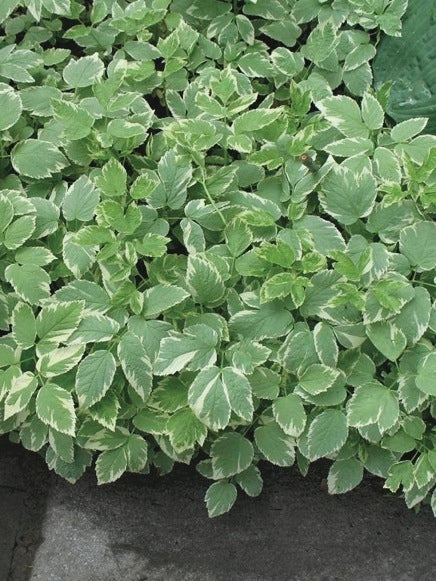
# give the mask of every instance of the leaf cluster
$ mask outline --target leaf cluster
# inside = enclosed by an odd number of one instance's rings
[[[393,126],[386,114],[390,85],[373,90],[371,65],[380,33],[399,36],[407,0],[251,0],[228,2],[216,0],[95,0],[92,4],[69,0],[1,0],[0,19],[0,433],[45,456],[49,468],[74,483],[94,461],[99,484],[114,481],[125,472],[168,474],[175,462],[195,463],[198,471],[212,481],[205,498],[210,517],[229,511],[240,490],[254,497],[262,491],[261,462],[297,467],[304,476],[317,458],[329,458],[328,492],[339,495],[359,485],[365,470],[384,479],[389,490],[402,492],[408,507],[430,502],[436,513],[436,354],[432,342],[436,325],[434,298],[436,257],[435,192],[436,137],[425,133],[426,119],[418,117]]]

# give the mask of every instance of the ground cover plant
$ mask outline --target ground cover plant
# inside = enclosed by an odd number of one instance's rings
[[[73,0],[2,0],[0,8],[0,432],[45,456],[49,468],[73,483],[94,463],[99,484],[115,481],[125,472],[169,472],[175,462],[192,463],[211,483],[205,498],[210,517],[227,512],[242,492],[254,497],[262,491],[262,462],[287,467],[295,464],[304,476],[317,458],[329,458],[328,492],[339,495],[357,486],[366,471],[385,479],[385,488],[402,493],[409,508],[430,502],[436,514],[436,354],[431,341],[436,327],[434,298],[436,257],[435,192],[436,137],[426,131],[427,118],[416,116],[397,124],[388,116],[391,82],[373,85],[372,63],[380,38],[399,35],[407,0],[155,0],[78,2]]]

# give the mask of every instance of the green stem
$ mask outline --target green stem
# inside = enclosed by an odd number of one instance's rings
[[[32,361],[36,362],[36,360],[34,356],[23,360],[21,360],[18,362],[20,365],[24,363],[26,363],[30,361]]]
[[[432,288],[436,288],[436,284],[429,283],[427,282],[414,279],[414,280],[411,281],[415,284],[419,284],[427,286]]]
[[[218,208],[213,199],[208,189],[205,181],[206,177],[203,168],[199,168],[201,169],[202,177],[202,184],[207,197],[210,203],[214,208],[220,217],[222,221],[224,226],[226,225],[226,221],[224,216],[220,209]]]

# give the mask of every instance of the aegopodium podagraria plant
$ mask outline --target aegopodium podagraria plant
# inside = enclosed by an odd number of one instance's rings
[[[436,264],[435,183],[436,137],[425,133],[426,118],[414,118],[395,125],[385,116],[390,85],[372,88],[371,63],[381,34],[399,35],[407,0],[252,0],[227,2],[215,0],[95,0],[2,0],[0,7],[0,119],[1,141],[0,230],[0,433],[45,456],[49,468],[73,484],[94,461],[99,484],[113,482],[124,473],[170,472],[175,462],[192,463],[211,483],[205,498],[210,517],[229,511],[241,491],[253,497],[262,491],[261,465],[296,466],[304,476],[317,458],[329,458],[328,492],[339,495],[357,486],[366,471],[385,479],[385,488],[402,493],[409,508],[428,502],[436,512],[436,353],[431,342],[436,323],[432,297]]]

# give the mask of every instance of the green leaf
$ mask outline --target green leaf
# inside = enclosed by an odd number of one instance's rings
[[[260,451],[267,460],[273,464],[284,467],[290,466],[294,463],[295,459],[294,439],[287,435],[276,422],[271,422],[272,423],[256,428],[254,434],[255,442]]]
[[[310,34],[305,44],[302,48],[302,53],[304,57],[312,61],[317,65],[321,65],[324,60],[328,58],[339,42],[339,39],[336,33],[336,28],[333,22],[327,19],[326,21],[314,28]]]
[[[197,223],[192,220],[188,219],[183,219],[180,223],[181,228],[183,232],[183,243],[186,248],[190,254],[194,254],[204,252],[206,247],[206,243],[204,235],[203,230]]]
[[[353,224],[360,218],[368,216],[372,211],[376,198],[376,182],[373,176],[367,170],[358,176],[348,168],[341,166],[335,166],[329,173],[322,183],[322,191],[319,196],[321,204],[325,211],[341,223],[347,226]]]
[[[14,378],[5,401],[4,408],[4,419],[6,420],[10,417],[17,414],[23,410],[29,403],[38,385],[37,378],[30,372],[25,372],[25,373]]]
[[[155,316],[184,301],[190,295],[184,289],[176,285],[162,284],[158,284],[148,289],[144,294],[144,306],[142,314],[145,316]]]
[[[73,437],[59,432],[51,428],[48,432],[49,442],[50,446],[59,458],[66,463],[70,463],[74,462],[74,448]]]
[[[11,223],[5,231],[3,245],[10,250],[14,250],[20,247],[31,236],[35,229],[35,216],[22,216]]]
[[[0,131],[5,131],[14,125],[20,118],[22,111],[22,102],[19,93],[15,92],[11,87],[0,89],[0,109],[2,112],[2,116],[0,120]]]
[[[246,377],[241,372],[234,368],[230,367],[225,367],[222,371],[222,382],[225,393],[231,408],[238,416],[247,421],[251,421],[253,414],[253,405],[250,385]]]
[[[398,419],[399,413],[398,397],[397,394],[375,381],[373,381],[357,387],[347,406],[347,418],[349,426],[356,427],[363,427],[378,423],[381,430],[387,430],[393,426]]]
[[[247,468],[247,469],[240,473],[235,475],[234,479],[238,484],[242,488],[246,494],[252,497],[258,496],[261,492],[263,487],[263,481],[261,476],[260,471],[256,466],[252,465]]]
[[[226,243],[230,253],[234,257],[240,256],[250,245],[252,241],[252,235],[250,229],[244,221],[238,218],[236,218],[227,225],[224,232],[226,239]]]
[[[94,313],[105,313],[109,308],[109,298],[105,290],[99,285],[97,283],[85,280],[74,280],[59,289],[56,294],[56,298],[62,302],[83,301],[86,309],[90,310]]]
[[[188,401],[192,410],[199,419],[212,430],[216,431],[227,426],[230,418],[231,410],[244,419],[250,420],[253,413],[253,405],[251,395],[251,389],[247,379],[237,369],[227,368],[221,370],[216,367],[211,368],[200,371],[189,388]]]
[[[51,280],[47,272],[38,266],[30,264],[21,265],[15,264],[10,264],[5,270],[5,278],[12,286],[19,297],[23,300],[31,304],[38,305],[45,299],[49,298],[50,294],[50,284]]]
[[[51,263],[55,258],[54,254],[49,250],[45,248],[41,247],[35,247],[25,246],[18,249],[15,254],[15,259],[17,263],[22,264],[32,264],[40,266],[45,266]]]
[[[363,122],[361,112],[357,104],[352,98],[345,96],[328,97],[317,104],[324,117],[346,137],[368,137],[369,131]]]
[[[169,418],[167,414],[157,412],[149,408],[142,409],[134,418],[133,421],[134,426],[141,431],[155,435],[167,434],[168,431],[167,426]]]
[[[351,157],[355,155],[364,154],[373,151],[373,142],[369,139],[361,137],[355,137],[353,138],[344,138],[328,144],[323,148],[326,152],[339,157]]]
[[[158,387],[153,390],[149,404],[153,407],[165,412],[171,413],[188,406],[188,387],[175,377],[167,377],[160,381],[159,382]]]
[[[416,443],[415,439],[411,437],[402,430],[398,430],[394,435],[390,436],[385,436],[383,439],[383,448],[390,450],[394,452],[405,453],[412,451],[415,447]]]
[[[36,320],[36,328],[37,334],[40,340],[46,343],[57,343],[66,342],[70,336],[76,329],[81,319],[83,311],[83,303],[80,301],[66,302],[53,303],[44,307],[40,312]]]
[[[99,201],[99,195],[90,179],[86,176],[82,176],[71,185],[66,194],[62,206],[63,214],[67,221],[77,220],[85,222],[93,219],[95,207],[96,207]]]
[[[36,327],[33,309],[25,303],[18,302],[12,313],[12,334],[15,342],[23,349],[27,349],[33,346],[36,338]]]
[[[7,345],[0,344],[0,367],[3,367],[12,365],[16,362],[14,349],[11,347]]]
[[[417,134],[421,133],[428,123],[428,119],[424,117],[425,118],[412,118],[402,122],[393,127],[391,131],[391,137],[396,143],[400,143],[405,142],[411,139],[417,135]]]
[[[238,474],[246,469],[252,462],[254,455],[253,447],[250,441],[240,434],[236,432],[230,432],[222,435],[213,443],[211,448],[212,464],[215,478],[226,478]]]
[[[316,395],[326,391],[334,384],[339,375],[339,371],[331,367],[321,364],[312,364],[307,368],[299,378],[299,385],[306,391],[312,395]]]
[[[92,342],[105,342],[112,339],[113,335],[119,331],[120,325],[112,318],[99,314],[87,314],[80,322],[77,328],[70,336],[67,343],[74,344],[80,344]]]
[[[310,286],[306,289],[304,302],[301,308],[301,314],[306,318],[316,316],[329,319],[329,315],[325,312],[332,304],[333,299],[337,296],[337,291],[333,286],[339,281],[340,277],[337,273],[331,270],[321,270],[314,275],[310,280]]]
[[[233,123],[233,130],[236,135],[259,130],[269,125],[278,119],[283,114],[283,110],[281,108],[271,109],[261,109],[248,111],[240,115]]]
[[[255,209],[253,210],[245,210],[239,214],[239,218],[241,219],[249,225],[255,227],[264,227],[273,226],[275,221],[272,215],[266,210]]]
[[[114,197],[122,196],[125,194],[127,185],[127,172],[121,163],[113,157],[102,167],[101,174],[96,178],[95,182],[97,186],[106,196]]]
[[[388,321],[384,322],[377,322],[366,326],[366,334],[376,348],[386,357],[391,361],[396,361],[407,346],[407,340],[403,331],[394,324]]]
[[[127,470],[128,463],[127,458],[127,449],[122,445],[121,447],[113,450],[106,450],[99,455],[96,462],[96,468],[97,480],[99,485],[113,482],[121,477],[123,473]]]
[[[213,518],[221,515],[229,511],[235,503],[237,496],[237,488],[231,483],[222,481],[212,484],[207,490],[205,498],[209,517]]]
[[[48,427],[34,414],[29,422],[24,423],[20,430],[20,436],[21,442],[26,449],[37,452],[46,444],[48,435]]]
[[[341,251],[345,250],[345,242],[339,230],[330,222],[317,216],[305,215],[301,220],[295,221],[293,227],[296,232],[309,231],[312,238],[315,250],[320,253],[326,256],[330,256],[331,251],[337,250]]]
[[[416,287],[414,290],[415,297],[402,308],[400,313],[395,319],[395,324],[404,334],[409,345],[413,345],[420,339],[427,329],[429,325],[431,313],[431,305],[430,296],[427,290],[421,287]]]
[[[67,141],[73,141],[82,139],[88,136],[91,132],[95,119],[85,108],[70,102],[58,100],[52,103],[52,107],[55,119],[60,123],[63,129],[63,135]]]
[[[431,460],[435,457],[434,456],[430,456],[430,452],[424,452],[419,455],[414,468],[414,477],[417,487],[422,488],[433,483],[435,475],[434,460],[432,464]]]
[[[271,52],[271,59],[274,65],[278,70],[279,72],[288,77],[294,77],[304,69],[304,60],[300,54],[291,51],[283,47],[278,47]]]
[[[256,249],[256,254],[261,258],[266,261],[284,268],[290,268],[294,262],[296,257],[292,247],[281,240],[278,240],[276,244],[267,243]]]
[[[289,334],[282,346],[279,352],[280,360],[285,370],[293,374],[302,372],[310,365],[319,362],[314,343],[313,334],[306,328],[297,328]]]
[[[341,494],[353,489],[362,481],[364,469],[360,461],[354,458],[343,460],[338,460],[333,463],[330,468],[327,480],[328,490],[330,494]]]
[[[10,366],[5,370],[0,370],[0,400],[3,401],[6,396],[12,385],[12,382],[16,379],[21,375],[21,371],[18,367],[14,365],[15,366]],[[6,356],[9,357],[9,355]]]
[[[392,36],[385,36],[377,48],[377,55],[374,61],[374,71],[377,89],[386,82],[392,82],[389,92],[389,99],[387,105],[387,110],[390,116],[398,122],[403,120],[421,115],[430,118],[429,132],[434,131],[435,109],[434,101],[435,89],[435,83],[432,74],[432,52],[429,48],[429,41],[434,35],[435,26],[434,21],[430,16],[434,13],[428,12],[429,19],[423,19],[422,16],[429,5],[423,0],[416,0],[408,4],[408,8],[401,24],[401,18],[407,5],[405,2],[395,2],[396,8],[392,15],[388,12],[381,17],[380,25]],[[402,55],[400,60],[397,55]]]
[[[147,233],[142,240],[137,242],[136,246],[136,250],[141,254],[146,256],[155,257],[161,257],[166,253],[167,249],[167,245],[170,239],[164,236],[157,234],[151,233]]]
[[[212,366],[215,362],[217,357],[215,347],[218,341],[218,335],[213,329],[203,324],[198,324],[187,328],[184,333],[172,332],[171,337],[166,337],[161,341],[158,355],[154,365],[154,373],[157,375],[172,375],[187,366],[192,370],[197,370]]]
[[[63,258],[65,265],[72,273],[76,277],[80,278],[87,272],[95,261],[96,258],[95,253],[95,249],[92,247],[88,248],[83,246],[77,239],[77,235],[70,233],[72,234],[66,234],[63,241]]]
[[[14,207],[11,201],[4,195],[0,194],[0,232],[4,232],[11,222],[14,216]]]
[[[295,394],[289,394],[286,396],[280,397],[275,400],[273,404],[273,414],[277,423],[285,433],[290,436],[297,437],[301,435],[304,430],[306,423],[306,415],[304,407],[300,397]]]
[[[125,449],[127,460],[127,467],[130,472],[140,472],[144,470],[148,459],[148,444],[139,434],[131,434],[126,444]]]
[[[120,404],[116,395],[109,390],[101,400],[89,408],[89,414],[94,420],[109,430],[113,431],[116,429],[116,425],[120,408]]]
[[[227,147],[235,150],[241,153],[251,153],[252,149],[252,143],[253,145],[252,139],[248,136],[244,134],[239,134],[237,135],[230,135],[227,140]]]
[[[108,390],[112,383],[115,374],[116,364],[114,357],[109,351],[101,350],[97,350],[92,353],[82,360],[78,367],[76,377],[75,388],[79,401],[80,407],[89,407],[101,400]]]
[[[421,272],[431,270],[436,267],[436,223],[427,221],[416,222],[416,223],[401,230],[400,239],[400,251],[410,262],[417,272]]]
[[[118,345],[117,352],[119,360],[125,376],[128,381],[143,402],[146,402],[150,395],[152,387],[152,367],[149,359],[140,339],[131,332],[127,332],[121,339]]]
[[[218,304],[223,300],[225,293],[225,286],[222,278],[218,270],[212,262],[207,259],[196,256],[188,256],[188,261],[186,277],[186,282],[194,300],[196,302],[210,306]]]
[[[12,12],[19,4],[21,0],[4,0],[1,5],[0,8],[0,23],[4,22]]]
[[[401,179],[401,171],[398,159],[393,152],[386,148],[382,147],[377,147],[374,152],[373,158],[376,165],[378,175],[384,180],[390,182],[399,182]]]
[[[346,87],[353,95],[361,96],[370,89],[373,77],[371,68],[369,63],[365,63],[353,70],[343,72],[343,80]]]
[[[274,72],[273,66],[265,54],[260,52],[247,52],[240,57],[238,61],[238,66],[247,77],[265,77],[272,76]]]
[[[139,137],[142,140],[144,140],[146,136],[146,127],[138,123],[133,123],[128,121],[124,119],[115,119],[110,121],[107,128],[109,134],[115,137],[124,139],[135,138]]]
[[[255,36],[254,28],[250,20],[244,15],[238,14],[236,17],[236,22],[241,38],[249,45],[253,45]]]
[[[347,418],[344,413],[338,410],[329,409],[323,412],[314,419],[310,425],[308,433],[308,443],[309,459],[313,461],[331,454],[340,450],[347,440],[348,434]]]
[[[161,205],[166,205],[173,209],[180,208],[185,202],[187,195],[187,188],[192,178],[192,169],[190,165],[183,164],[177,161],[175,150],[169,150],[160,160],[158,166],[158,173],[164,189],[164,201]]]
[[[158,185],[159,181],[158,177],[155,172],[149,170],[144,172],[144,173],[139,175],[132,184],[129,191],[130,196],[135,200],[140,199],[145,199],[149,197],[154,191]]]
[[[255,367],[263,364],[268,358],[271,352],[271,350],[256,342],[252,341],[242,341],[232,345],[228,352],[229,356],[231,353],[231,359],[233,366],[245,374],[254,372]]]
[[[85,346],[81,345],[72,346],[62,347],[57,349],[53,349],[43,354],[39,360],[37,361],[36,368],[41,375],[45,377],[52,377],[65,374],[72,369],[77,366],[83,355]]]
[[[202,446],[207,436],[207,428],[193,413],[190,408],[177,410],[170,418],[167,424],[167,429],[171,444],[177,452],[182,452],[194,448],[197,442]]]
[[[61,433],[72,436],[75,436],[75,425],[76,419],[75,415],[73,398],[69,392],[54,384],[48,383],[39,390],[36,399],[36,412],[40,420]]]
[[[95,52],[93,55],[80,58],[76,60],[71,60],[63,71],[63,78],[68,85],[74,88],[88,87],[94,84],[103,76],[104,68],[104,64]]]
[[[64,251],[65,249],[65,244],[72,244],[87,252],[91,256],[93,250],[99,245],[114,242],[115,238],[114,233],[102,226],[91,225],[83,227],[76,233],[69,233],[65,235],[64,242]],[[89,248],[81,248],[84,246]]]
[[[259,309],[255,310],[242,310],[231,317],[229,323],[230,331],[247,339],[260,340],[267,338],[274,338],[283,336],[290,330],[293,320],[291,313],[287,310],[277,301],[261,305]]]
[[[362,117],[365,124],[369,130],[377,130],[382,128],[384,120],[384,114],[383,109],[378,101],[374,96],[369,93],[365,93],[363,97],[361,106],[362,110]]]
[[[313,331],[314,345],[319,359],[322,364],[332,367],[336,367],[338,358],[338,348],[332,327],[325,323],[321,322],[315,326]]]
[[[280,273],[273,276],[264,283],[261,288],[260,301],[263,303],[269,302],[277,298],[283,298],[291,294],[293,284],[295,279],[293,274],[289,273]]]
[[[346,55],[344,65],[344,71],[354,70],[373,58],[376,53],[376,49],[373,45],[369,44],[359,44],[352,50]]]
[[[415,379],[417,387],[424,393],[432,396],[436,396],[436,384],[435,380],[436,366],[436,352],[433,351],[421,359],[418,366],[416,379]]]
[[[69,165],[68,160],[54,144],[40,139],[27,139],[16,144],[11,153],[11,162],[14,169],[18,174],[36,179],[48,178]],[[45,163],[40,163],[42,159]]]

